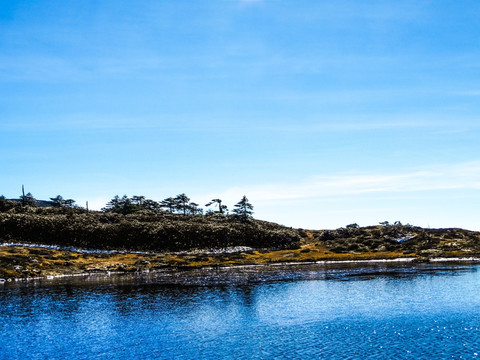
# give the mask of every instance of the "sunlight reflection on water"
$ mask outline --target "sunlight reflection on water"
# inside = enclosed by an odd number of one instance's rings
[[[33,283],[7,284],[0,288],[0,359],[139,359],[337,359],[380,359],[391,358],[414,359],[476,358],[480,350],[480,300],[477,294],[480,281],[478,265],[402,265],[334,266],[317,265],[258,268],[199,270],[177,273],[44,280]]]

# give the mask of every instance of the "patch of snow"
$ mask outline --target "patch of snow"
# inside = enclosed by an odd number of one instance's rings
[[[392,240],[396,242],[399,243],[403,243],[407,241],[411,240],[415,238],[415,235],[409,234],[410,235],[406,235],[402,237],[399,237]]]
[[[90,249],[86,249],[66,246],[66,247],[54,245],[33,244],[25,243],[0,243],[0,246],[11,247],[25,247],[49,249],[56,250],[87,254],[105,253],[110,254],[122,254],[153,255],[157,255],[165,253],[153,252],[132,251],[120,250],[110,250]],[[250,247],[244,246],[236,246],[234,247],[221,248],[213,249],[197,249],[189,251],[176,252],[176,254],[188,255],[205,254],[229,254],[242,252],[253,251],[254,249]]]
[[[113,254],[123,254],[130,253],[128,254],[148,255],[152,254],[155,255],[160,253],[146,252],[135,251],[115,250],[86,249],[73,247],[65,247],[54,245],[33,244],[23,243],[1,243],[0,246],[11,247],[26,247],[47,249],[65,251],[88,254],[104,253]]]
[[[417,260],[414,258],[395,258],[393,259],[380,259],[358,260],[325,260],[314,262],[317,264],[342,264],[353,263],[351,264],[360,263],[386,263],[407,262],[411,262]]]
[[[253,251],[254,249],[250,247],[242,246],[237,246],[233,247],[223,248],[208,250],[210,251],[206,251],[206,254],[229,254],[242,252]]]
[[[468,257],[459,258],[461,257],[457,257],[455,258],[433,258],[429,259],[429,262],[473,262],[480,262],[480,258],[476,257]]]
[[[254,249],[250,247],[244,246],[237,246],[233,247],[222,248],[210,249],[196,249],[188,251],[175,252],[175,254],[186,255],[201,255],[208,254],[206,255],[213,254],[229,254],[242,252],[253,251]]]

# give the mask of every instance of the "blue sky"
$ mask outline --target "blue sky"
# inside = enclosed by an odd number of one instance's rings
[[[480,231],[480,8],[479,1],[271,1],[267,0],[193,1],[0,1],[0,193],[9,198],[20,196],[22,183],[39,200],[59,195],[99,208],[115,195],[144,195],[157,201],[184,192],[201,205],[218,196],[231,207],[245,194],[255,207],[255,217],[291,226],[309,228],[336,228],[352,223],[371,225],[386,220],[433,227],[462,227]]]

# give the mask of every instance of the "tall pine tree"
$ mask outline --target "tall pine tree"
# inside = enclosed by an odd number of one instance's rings
[[[240,201],[236,204],[234,206],[233,212],[241,221],[245,222],[247,221],[249,216],[253,215],[253,205],[250,204],[246,196],[244,195]]]

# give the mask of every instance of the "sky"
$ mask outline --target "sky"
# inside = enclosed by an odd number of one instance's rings
[[[480,231],[480,5],[479,1],[371,0],[306,1],[258,0],[219,0],[197,1],[171,0],[64,0],[40,1],[0,0],[0,194],[12,199],[21,195],[21,184],[39,200],[60,195],[99,210],[115,195],[142,195],[158,201],[184,192],[199,205],[219,197],[230,209],[245,194],[254,207],[254,217],[290,226],[312,229],[333,229],[355,223],[364,226],[397,221],[425,227],[459,227]]]

